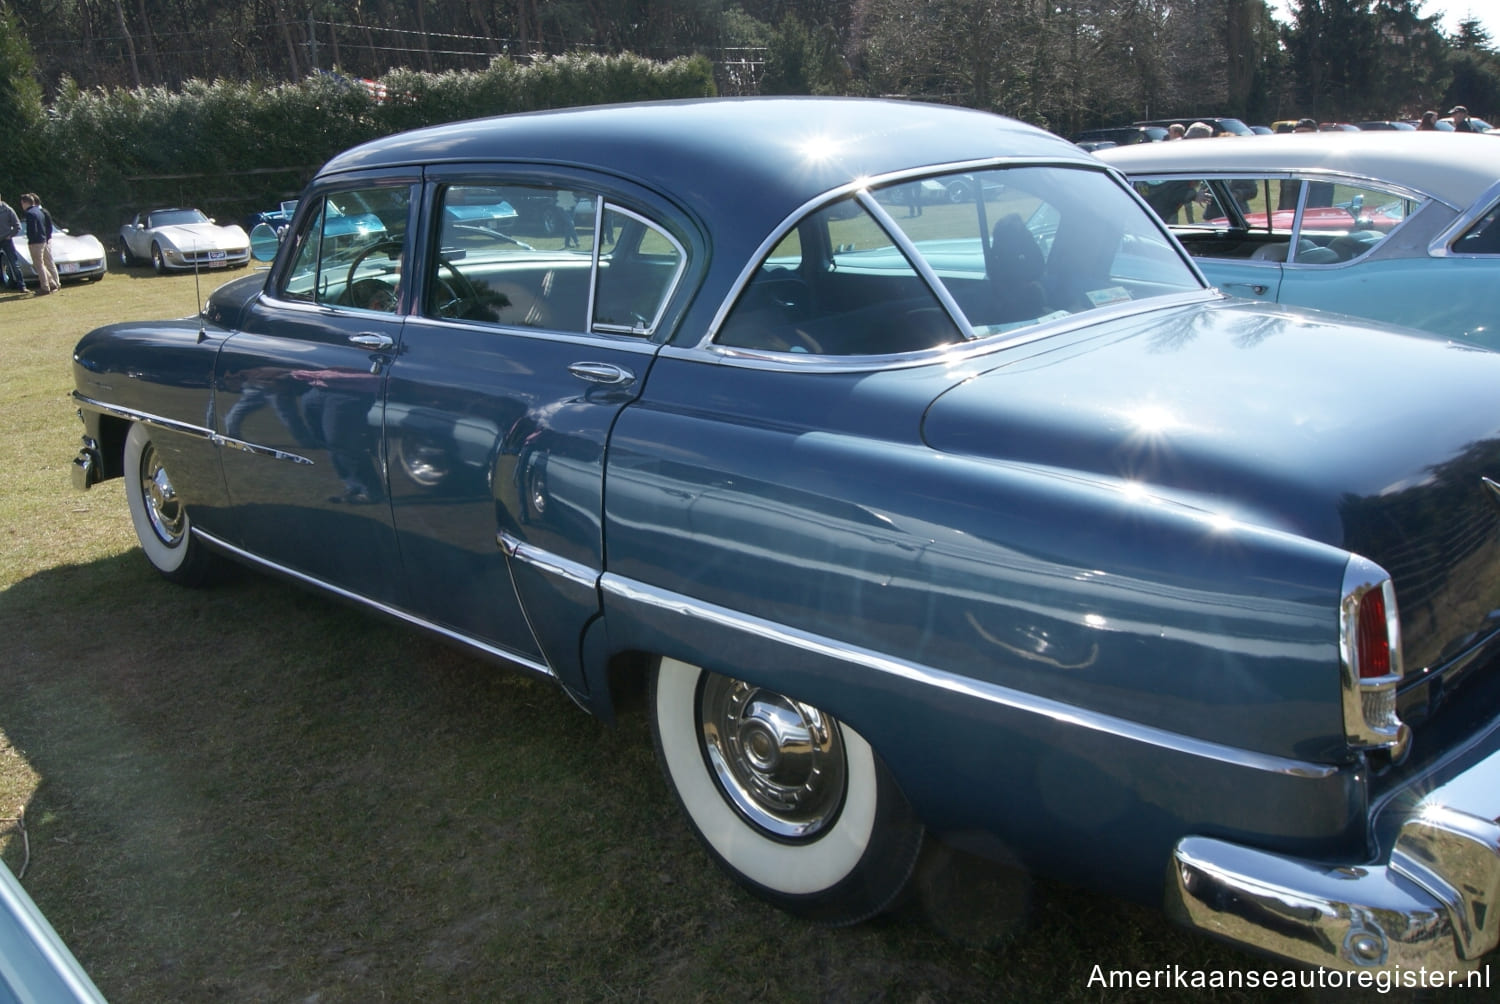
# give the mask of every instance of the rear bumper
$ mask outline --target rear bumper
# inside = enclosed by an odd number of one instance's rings
[[[1182,923],[1230,941],[1304,963],[1342,969],[1473,970],[1500,939],[1500,751],[1492,751],[1419,797],[1408,797],[1401,803],[1395,836],[1382,863],[1342,866],[1294,859],[1210,838],[1189,836],[1178,843],[1167,888],[1167,911]]]

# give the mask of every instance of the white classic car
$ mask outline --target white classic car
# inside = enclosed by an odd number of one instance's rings
[[[249,260],[249,239],[244,229],[237,225],[220,225],[197,209],[187,208],[144,210],[122,227],[120,235],[120,261],[127,266],[148,260],[158,273],[199,268],[215,269],[245,266]]]
[[[107,271],[106,254],[103,244],[92,234],[73,235],[61,228],[56,228],[51,241],[52,255],[60,277],[64,281],[102,279]],[[31,260],[30,250],[23,234],[11,239],[11,255],[3,270],[3,284],[10,289],[36,285],[36,273]]]

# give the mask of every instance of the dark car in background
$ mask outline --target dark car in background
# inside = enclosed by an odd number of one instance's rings
[[[1185,117],[1142,121],[1133,124],[1140,127],[1169,127],[1174,124],[1189,126],[1196,122],[1206,123],[1212,130],[1214,136],[1229,134],[1237,136],[1255,136],[1255,132],[1239,118],[1211,116],[1191,116]]]
[[[1086,150],[1106,148],[1110,146],[1126,146],[1140,143],[1164,141],[1168,134],[1166,126],[1147,126],[1131,125],[1118,127],[1098,128],[1085,130],[1072,137],[1072,142]]]

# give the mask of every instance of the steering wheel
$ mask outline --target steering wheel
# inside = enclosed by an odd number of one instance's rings
[[[440,275],[434,277],[433,311],[439,316],[449,318],[485,319],[472,317],[473,313],[487,306],[486,299],[472,281],[461,273],[451,260],[439,254],[437,259],[440,270],[445,270],[451,278],[446,278]]]
[[[345,300],[349,305],[390,312],[397,306],[396,288],[380,279],[368,278],[357,282],[355,276],[366,258],[381,251],[399,262],[399,256],[405,244],[402,240],[387,239],[376,242],[363,250],[352,260],[345,277]]]

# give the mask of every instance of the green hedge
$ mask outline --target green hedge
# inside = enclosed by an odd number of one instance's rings
[[[326,159],[355,143],[420,126],[505,113],[610,102],[710,96],[714,93],[712,65],[702,56],[657,63],[629,55],[564,56],[520,64],[503,57],[482,72],[430,74],[401,69],[381,78],[387,97],[379,103],[356,81],[323,73],[293,85],[193,81],[177,92],[160,89],[83,91],[68,83],[51,108],[41,135],[46,178],[6,178],[12,188],[37,191],[56,218],[77,231],[90,230],[108,240],[137,209],[167,204],[196,206],[224,221],[236,220],[295,196]]]

